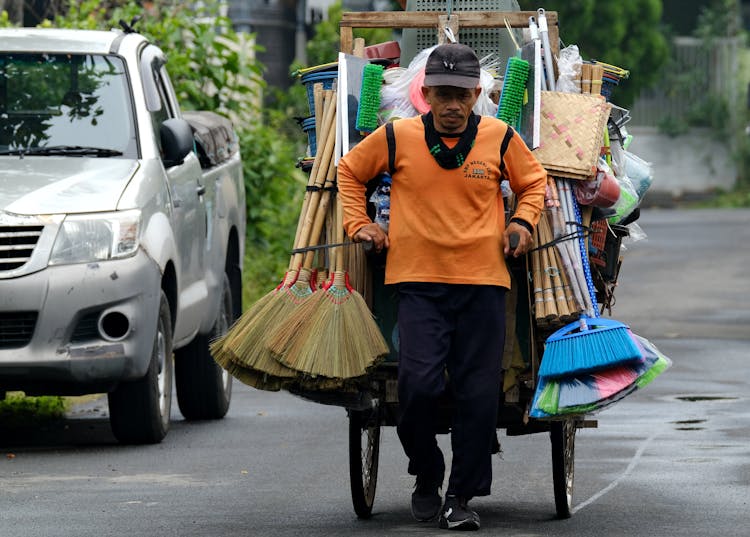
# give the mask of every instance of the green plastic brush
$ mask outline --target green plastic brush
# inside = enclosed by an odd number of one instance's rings
[[[502,91],[498,108],[497,117],[512,126],[517,128],[520,119],[530,68],[529,62],[518,57],[511,57],[507,62]]]
[[[366,64],[363,70],[362,82],[356,121],[356,129],[365,133],[372,133],[378,126],[378,113],[380,108],[381,98],[381,89],[383,81],[383,76],[384,66],[376,64]]]

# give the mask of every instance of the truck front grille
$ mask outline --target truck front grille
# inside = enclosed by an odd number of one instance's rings
[[[0,226],[0,271],[9,271],[20,267],[28,262],[43,230],[43,226]]]
[[[71,343],[80,343],[99,338],[98,325],[98,319],[101,312],[96,310],[95,312],[89,313],[80,318],[77,323],[71,338]]]
[[[0,312],[0,349],[22,348],[29,343],[33,334],[38,314],[37,312]]]

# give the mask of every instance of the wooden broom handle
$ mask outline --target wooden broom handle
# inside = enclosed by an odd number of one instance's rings
[[[328,167],[326,179],[324,184],[323,191],[316,209],[310,237],[306,246],[313,246],[318,241],[324,226],[331,197],[331,189],[334,185],[335,171],[335,161],[331,159]],[[312,268],[316,252],[311,250],[305,253],[303,267],[308,270]]]
[[[543,280],[543,289],[545,316],[548,320],[558,316],[555,304],[553,290],[549,271],[551,268],[548,252],[549,246],[545,246],[541,251],[542,270]],[[540,239],[544,245],[548,243],[548,238],[544,233],[544,226],[538,225],[540,232]],[[542,219],[546,219],[546,214],[543,212],[540,219],[540,225]],[[548,300],[547,295],[551,298]]]
[[[535,247],[532,253],[532,283],[534,288],[533,292],[534,298],[534,307],[535,319],[539,322],[543,320],[544,316],[544,303],[542,285],[543,287],[540,252],[537,248],[541,243],[539,236],[538,225],[535,231]]]
[[[343,206],[339,195],[337,195],[335,201],[335,219],[336,239],[337,243],[343,243],[344,239],[343,218]],[[342,272],[344,269],[344,262],[343,247],[336,248],[335,267],[336,272]]]
[[[320,138],[317,138],[317,150],[311,173],[312,177],[316,178],[320,172],[321,164],[325,155],[325,148],[329,138],[334,135],[333,127],[335,115],[336,98],[334,90],[322,90],[323,100],[323,104],[322,123],[320,127]]]
[[[567,318],[570,314],[563,288],[562,273],[564,272],[560,269],[560,265],[557,261],[557,249],[554,247],[549,247],[546,251],[550,266],[555,272],[555,280],[553,284],[553,293],[558,317]],[[548,220],[544,218],[539,220],[542,228],[542,232],[546,242],[552,241],[552,232]]]
[[[295,244],[295,249],[306,248],[311,238],[311,231],[314,223],[316,210],[319,204],[322,193],[319,188],[311,193],[308,204],[309,209],[305,211],[305,215],[297,246]],[[329,166],[333,159],[334,144],[335,136],[330,132],[326,137],[326,141],[314,185],[323,187]],[[293,271],[299,269],[302,264],[304,254],[300,252],[293,256],[290,269]],[[335,99],[331,101],[331,106],[335,113],[336,103]],[[321,169],[326,171],[323,173],[320,172]]]
[[[314,108],[313,112],[315,119],[315,129],[316,141],[321,141],[322,139],[323,118],[325,101],[324,100],[324,92],[323,83],[318,82],[313,85],[313,91],[314,99],[313,97]]]
[[[299,216],[293,250],[304,246],[300,244],[300,238],[302,229],[309,205],[311,194],[310,189],[318,182],[320,165],[329,135],[332,130],[333,119],[335,116],[335,96],[331,90],[320,91],[324,99],[323,110],[323,125],[320,131],[322,136],[318,139],[320,143],[319,148],[313,163]],[[294,259],[293,255],[289,265],[291,270]]]

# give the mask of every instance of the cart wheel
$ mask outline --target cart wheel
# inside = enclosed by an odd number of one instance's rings
[[[575,420],[570,419],[563,421],[552,421],[550,431],[551,441],[553,482],[556,511],[558,518],[569,518],[571,514],[574,474],[574,452],[576,428]]]
[[[371,516],[376,489],[379,455],[380,429],[379,409],[376,405],[373,409],[364,411],[354,410],[349,410],[349,459],[351,494],[354,510],[358,517],[365,519]]]

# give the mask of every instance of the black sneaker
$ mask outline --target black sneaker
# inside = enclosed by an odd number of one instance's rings
[[[478,514],[469,508],[465,500],[454,496],[447,496],[444,506],[440,515],[439,524],[441,529],[460,530],[475,531],[480,528],[480,520]]]
[[[430,482],[426,482],[417,478],[416,486],[411,499],[411,507],[412,513],[415,519],[421,522],[431,521],[435,519],[440,511],[442,500],[438,490],[440,485]]]

